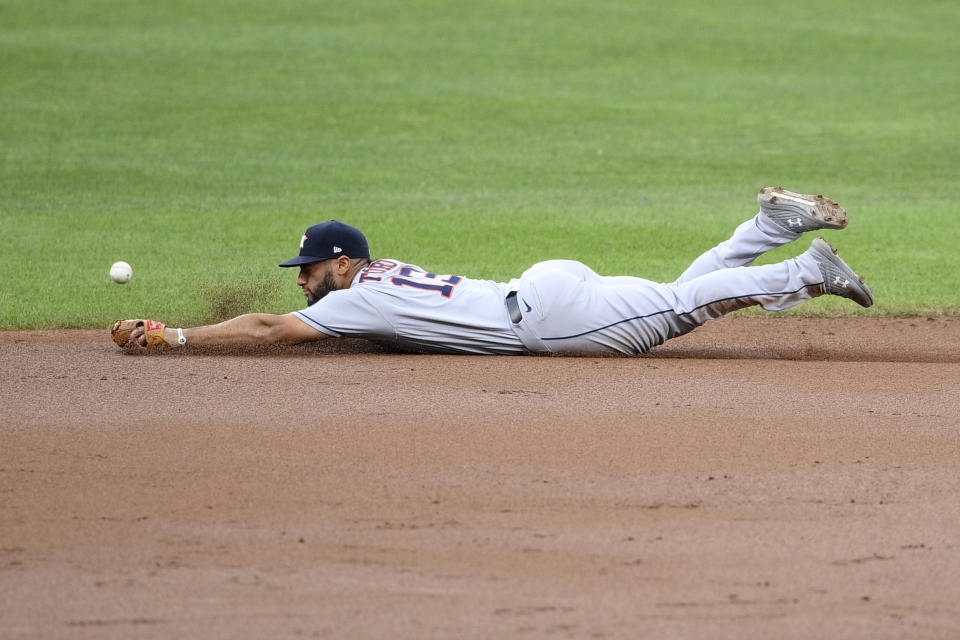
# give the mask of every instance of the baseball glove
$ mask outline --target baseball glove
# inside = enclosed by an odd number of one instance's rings
[[[132,335],[137,328],[142,329],[142,334],[145,338],[145,348],[150,349],[168,346],[164,339],[164,324],[155,320],[132,319],[130,320],[118,320],[113,326],[111,333],[112,339],[118,346],[125,347],[130,343]],[[144,345],[135,342],[135,346],[143,348]]]

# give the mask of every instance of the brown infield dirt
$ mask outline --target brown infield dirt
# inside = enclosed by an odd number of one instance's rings
[[[719,320],[638,358],[399,356],[356,341],[226,354],[206,349],[134,357],[114,348],[107,331],[0,332],[0,638],[959,638],[960,625],[960,318],[816,319],[748,317]]]

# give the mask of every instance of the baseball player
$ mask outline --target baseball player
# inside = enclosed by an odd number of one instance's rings
[[[783,310],[825,293],[848,298],[867,308],[875,302],[872,291],[823,238],[814,239],[808,250],[795,258],[763,266],[750,266],[760,254],[796,240],[807,231],[845,228],[848,214],[836,202],[819,195],[802,195],[777,187],[759,191],[760,212],[736,228],[732,237],[700,256],[677,280],[665,284],[631,276],[604,277],[577,261],[552,260],[535,264],[516,279],[503,283],[431,272],[397,259],[371,260],[367,240],[358,229],[333,219],[310,227],[301,240],[299,255],[279,265],[299,268],[298,283],[309,306],[286,315],[248,314],[214,325],[174,329],[152,320],[121,320],[111,330],[116,343],[134,350],[193,345],[236,345],[289,344],[346,336],[361,337],[405,351],[465,354],[572,353],[579,354],[641,354],[708,321],[740,308],[757,305],[772,311]]]

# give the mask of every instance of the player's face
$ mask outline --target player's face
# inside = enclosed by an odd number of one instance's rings
[[[306,297],[309,306],[313,304],[325,296],[330,292],[338,289],[339,287],[334,276],[334,260],[328,260],[301,266],[297,282]]]

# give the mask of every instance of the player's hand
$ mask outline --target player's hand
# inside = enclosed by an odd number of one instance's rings
[[[114,342],[122,348],[135,351],[149,350],[162,348],[167,346],[164,336],[165,325],[159,321],[139,319],[119,320],[111,328],[111,335]]]

